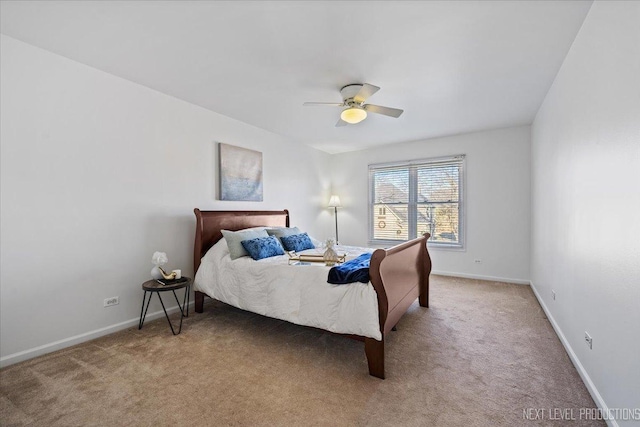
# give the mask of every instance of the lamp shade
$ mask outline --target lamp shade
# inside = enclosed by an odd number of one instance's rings
[[[339,196],[335,195],[331,195],[328,207],[341,207],[341,202]]]
[[[341,119],[346,122],[352,124],[356,124],[364,120],[367,116],[367,112],[361,108],[352,107],[342,111],[341,115]]]

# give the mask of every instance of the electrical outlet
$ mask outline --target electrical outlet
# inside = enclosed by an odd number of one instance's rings
[[[555,300],[556,300],[556,293],[553,289],[551,292],[552,292],[552,299]]]
[[[592,349],[592,338],[585,330],[585,340],[589,348]]]
[[[480,259],[476,259],[473,261],[477,264],[481,264],[482,262],[482,260]]]
[[[119,303],[119,296],[114,296],[116,297],[112,297],[105,299],[104,300],[104,307],[108,307],[116,305],[120,304]]]

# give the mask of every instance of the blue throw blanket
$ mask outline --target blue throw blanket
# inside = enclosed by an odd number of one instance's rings
[[[371,253],[365,253],[354,259],[334,267],[330,269],[328,276],[328,283],[335,284],[346,284],[356,282],[360,282],[365,283],[369,282],[369,269]]]

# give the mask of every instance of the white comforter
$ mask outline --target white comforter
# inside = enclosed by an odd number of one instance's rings
[[[330,268],[321,263],[311,263],[304,265],[288,265],[288,256],[284,255],[256,261],[247,256],[231,261],[225,240],[221,239],[204,256],[195,277],[194,289],[221,301],[241,309],[302,325],[310,326],[338,333],[353,334],[381,340],[378,314],[377,295],[371,283],[353,283],[345,285],[334,285],[327,283],[328,272]],[[348,253],[347,259],[351,259],[371,249],[342,246],[337,246],[337,253]],[[311,249],[300,253],[323,253],[318,249]]]

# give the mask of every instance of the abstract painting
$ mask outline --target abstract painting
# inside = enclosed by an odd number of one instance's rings
[[[263,184],[262,153],[257,151],[221,143],[219,143],[220,200],[239,201],[263,201]]]

